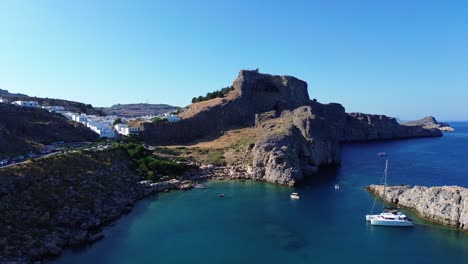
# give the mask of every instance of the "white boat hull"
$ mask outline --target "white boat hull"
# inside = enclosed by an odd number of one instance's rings
[[[392,220],[376,218],[372,218],[371,220],[370,218],[371,225],[380,226],[405,226],[410,227],[408,226],[413,226],[413,224],[411,221],[407,220]]]
[[[366,221],[372,221],[370,220],[378,217],[378,215],[377,215],[366,215]]]

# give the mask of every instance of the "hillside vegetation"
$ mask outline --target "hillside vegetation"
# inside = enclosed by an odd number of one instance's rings
[[[32,151],[36,151],[43,147],[44,145],[59,141],[71,142],[94,141],[98,139],[98,135],[89,129],[80,124],[68,120],[61,115],[50,113],[42,109],[28,108],[5,104],[0,104],[0,158],[10,157]]]
[[[216,98],[222,98],[226,96],[230,91],[234,90],[234,87],[232,86],[228,86],[226,87],[216,91],[207,93],[205,96],[200,96],[192,98],[192,103],[195,103],[210,100]]]
[[[163,180],[163,177],[176,178],[184,173],[188,168],[188,166],[180,160],[175,160],[172,156],[168,157],[163,157],[156,155],[151,151],[143,147],[143,145],[136,143],[115,143],[114,146],[127,151],[127,152],[137,167],[136,170],[142,177],[148,180],[157,181]]]
[[[60,99],[34,97],[21,94],[12,94],[5,90],[1,90],[5,93],[0,94],[3,98],[7,99],[11,102],[20,100],[25,101],[36,101],[42,106],[63,106],[67,110],[73,112],[82,113],[90,115],[104,115],[104,113],[99,110],[95,109],[91,104],[87,104],[79,102],[72,101]]]
[[[128,154],[124,151],[117,149],[107,151],[97,152],[81,152],[51,157],[7,168],[0,170],[0,263],[14,263],[7,260],[14,260],[18,263],[31,263],[45,256],[58,255],[64,246],[75,246],[100,238],[93,234],[99,230],[100,226],[118,218],[121,214],[129,211],[134,203],[144,195],[144,190],[139,186],[140,177],[133,169],[133,164]]]

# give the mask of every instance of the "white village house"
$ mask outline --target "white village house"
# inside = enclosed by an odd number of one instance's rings
[[[164,114],[164,116],[167,120],[169,122],[177,122],[181,120],[181,119],[178,115],[170,114]]]
[[[1,97],[0,98],[0,103],[9,103],[9,101],[8,100]]]
[[[131,134],[138,134],[139,132],[139,131],[138,127],[129,127],[128,125],[124,124],[116,124],[114,127],[116,131],[120,134],[127,136]]]
[[[40,107],[39,103],[36,101],[23,101],[19,100],[21,101],[15,101],[11,103],[14,104],[15,104],[22,107]]]
[[[63,106],[42,106],[42,108],[50,112],[59,113],[66,110],[65,109]]]

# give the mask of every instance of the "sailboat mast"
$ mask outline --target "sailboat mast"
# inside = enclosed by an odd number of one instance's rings
[[[387,158],[384,172],[384,187],[383,198],[384,210],[385,208],[385,197],[386,193],[387,179],[388,162],[388,160]]]

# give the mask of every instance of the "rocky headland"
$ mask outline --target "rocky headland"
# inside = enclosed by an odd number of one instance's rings
[[[385,192],[385,200],[403,207],[409,208],[414,210],[422,217],[431,221],[450,226],[463,230],[468,231],[468,189],[457,186],[449,186],[431,187],[417,186],[411,187],[407,185],[401,186],[387,186]],[[382,199],[384,192],[384,185],[371,185],[366,188],[371,192]]]
[[[242,149],[241,155],[237,155],[240,159],[245,160],[244,169],[248,172],[247,176],[253,179],[288,185],[293,185],[305,176],[317,172],[320,166],[340,164],[339,143],[363,141],[387,140],[420,137],[437,137],[442,135],[439,129],[416,126],[400,125],[395,118],[385,116],[359,113],[346,113],[345,108],[338,103],[322,104],[309,98],[307,83],[294,77],[263,74],[257,71],[241,70],[232,86],[233,90],[224,98],[218,98],[190,105],[181,115],[182,121],[175,123],[140,123],[141,137],[146,143],[156,145],[189,145],[195,141],[213,141],[231,129],[248,128],[253,130],[251,140],[241,139],[240,141],[249,142],[249,146]]]
[[[439,129],[440,131],[447,132],[453,132],[455,128],[451,127],[448,123],[443,122],[439,122],[432,116],[428,116],[419,120],[406,122],[403,122],[402,125],[409,126],[417,126],[422,127],[428,129]]]

